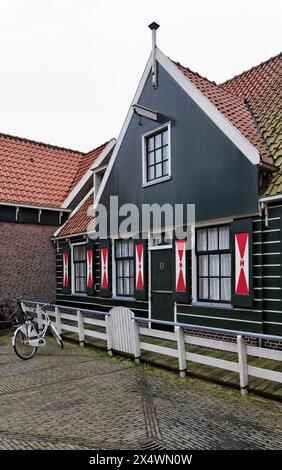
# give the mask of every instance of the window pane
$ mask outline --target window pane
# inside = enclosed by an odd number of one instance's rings
[[[221,300],[231,301],[231,279],[229,278],[222,278],[221,281]]]
[[[128,245],[127,241],[122,241],[122,257],[127,257],[128,255]]]
[[[116,256],[117,258],[121,257],[121,243],[122,242],[118,241],[116,243]]]
[[[217,278],[210,278],[210,299],[213,300],[219,300],[219,279]]]
[[[124,263],[123,268],[124,268],[124,272],[123,275],[129,277],[129,260],[126,260],[122,263]]]
[[[220,227],[219,230],[219,249],[229,249],[229,227],[225,226],[226,227]]]
[[[148,144],[147,143],[148,147],[148,151],[150,151],[154,149],[154,137],[152,137],[147,140]]]
[[[223,254],[225,255],[221,255],[221,275],[224,276],[231,276],[231,254]]]
[[[162,164],[157,164],[155,168],[156,168],[156,178],[161,177],[162,175]]]
[[[163,132],[163,145],[167,145],[168,143],[168,132],[167,130]]]
[[[132,295],[134,295],[134,278],[130,278],[130,290],[129,294]]]
[[[169,164],[168,160],[164,162],[163,165],[163,176],[168,175],[169,175]]]
[[[212,229],[208,229],[208,249],[209,251],[218,249],[218,229],[216,228],[210,228]]]
[[[162,153],[162,159],[164,160],[168,159],[168,146],[164,147],[163,146]]]
[[[212,276],[219,276],[219,255],[210,255],[209,260],[209,275]]]
[[[86,280],[85,278],[81,278],[81,292],[86,292]]]
[[[118,278],[117,281],[117,293],[121,295],[123,295],[123,280],[122,278]]]
[[[205,256],[199,256],[199,276],[208,276],[208,257],[207,255]]]
[[[134,265],[133,260],[130,260],[130,276],[133,277],[134,277]]]
[[[200,278],[199,281],[199,298],[204,299],[208,299],[208,279],[204,278]]]
[[[154,166],[150,167],[148,169],[148,181],[150,181],[154,179]]]
[[[154,152],[150,152],[149,154],[148,152],[148,164],[149,166],[154,164]]]
[[[118,261],[117,264],[117,276],[121,277],[123,275],[122,262],[123,261]]]
[[[156,149],[155,156],[155,163],[160,163],[162,160],[162,149],[158,149],[157,151]]]
[[[207,234],[206,230],[198,230],[197,233],[197,250],[200,251],[206,251],[207,249]]]
[[[128,278],[124,278],[124,295],[129,295],[129,280]]]
[[[133,256],[134,250],[134,244],[132,240],[129,240],[128,242],[129,252],[128,252],[130,257]]]
[[[155,148],[161,147],[162,143],[161,145],[161,133],[160,133],[156,135],[155,138]]]

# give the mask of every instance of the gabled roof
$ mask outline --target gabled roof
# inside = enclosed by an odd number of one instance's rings
[[[22,138],[5,134],[0,134],[0,201],[5,202],[60,208],[69,193],[83,175],[92,165],[101,153],[107,144],[101,146],[87,154],[78,151],[67,149]]]
[[[255,116],[252,114],[248,104],[244,101],[244,97],[231,92],[223,87],[203,77],[178,63],[176,64],[179,69],[214,105],[230,122],[234,127],[240,131],[243,136],[257,149],[263,162],[272,165],[273,161],[272,156],[265,140],[259,129],[255,120]]]
[[[264,192],[265,195],[275,195],[282,192],[282,52],[276,56],[227,81],[221,85],[223,89],[245,101],[254,117],[260,131],[268,145],[269,150],[275,164],[280,170],[271,180]]]
[[[78,207],[72,212],[70,217],[61,228],[55,232],[54,236],[59,238],[65,236],[86,233],[92,221],[93,224],[93,217],[90,212],[91,206],[93,207],[93,190],[91,190]]]

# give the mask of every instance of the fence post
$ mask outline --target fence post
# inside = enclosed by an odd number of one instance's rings
[[[240,335],[237,336],[238,357],[239,369],[240,383],[240,387],[242,396],[244,396],[248,394],[248,373],[247,356],[246,345],[244,337]]]
[[[60,335],[62,334],[61,319],[61,313],[59,308],[57,307],[55,307],[55,311],[56,325],[57,330]]]
[[[80,311],[77,311],[77,317],[78,327],[78,331],[80,347],[84,347],[85,336],[84,331],[84,324],[82,315]]]
[[[184,378],[186,375],[186,366],[187,368],[186,361],[185,338],[183,328],[176,326],[176,331],[177,343],[179,358],[179,369],[180,377]]]
[[[113,355],[112,348],[112,344],[111,327],[111,319],[110,315],[106,315],[105,319],[106,325],[107,343],[107,348],[109,356],[112,357]]]
[[[42,308],[38,305],[40,304],[37,304],[36,309],[37,318],[38,322],[38,329],[40,332],[43,328],[42,310]]]
[[[131,320],[132,324],[133,342],[134,350],[134,354],[135,362],[138,364],[140,364],[140,360],[141,354],[140,346],[139,327],[136,320],[134,318]]]

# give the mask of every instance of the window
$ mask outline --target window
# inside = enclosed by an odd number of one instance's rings
[[[231,265],[230,242],[230,226],[220,226],[218,227],[210,227],[197,230],[197,242],[196,246],[198,282],[198,300],[204,301],[221,302],[227,302],[231,300]]]
[[[86,293],[86,244],[81,244],[79,245],[73,245],[73,283],[74,281],[73,289],[74,293]]]
[[[152,247],[156,248],[157,247],[172,247],[172,231],[165,231],[167,232],[155,233],[152,236]]]
[[[128,296],[134,296],[134,244],[133,240],[117,240],[115,247],[116,271],[116,289],[117,295]]]
[[[145,136],[144,138],[143,173],[144,171],[143,180],[145,184],[149,184],[153,182],[157,182],[165,178],[165,179],[169,178],[171,173],[170,168],[170,156],[169,133],[169,126],[167,126],[159,131]]]

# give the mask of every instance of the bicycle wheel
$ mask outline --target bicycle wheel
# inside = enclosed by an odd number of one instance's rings
[[[27,336],[20,329],[15,333],[14,345],[13,345],[15,352],[20,359],[26,360],[32,358],[36,352],[38,348],[27,344]]]

